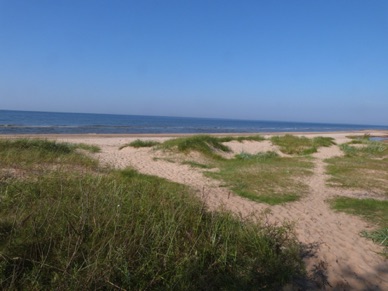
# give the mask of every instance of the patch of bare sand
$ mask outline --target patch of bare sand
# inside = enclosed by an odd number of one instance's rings
[[[231,193],[228,189],[221,187],[221,183],[204,176],[201,170],[176,162],[172,162],[168,153],[145,148],[140,149],[126,148],[119,150],[120,146],[131,141],[127,138],[109,139],[100,139],[96,138],[81,141],[98,145],[102,147],[102,152],[96,155],[102,162],[117,168],[133,167],[143,173],[159,176],[183,184],[189,185],[211,210],[222,208],[233,212],[242,217],[259,214],[269,207],[272,213],[267,217],[271,223],[281,223],[285,221],[294,221],[298,239],[304,244],[311,247],[312,251],[305,259],[309,272],[319,284],[309,288],[321,289],[354,290],[388,290],[388,263],[378,253],[383,249],[359,235],[360,231],[372,227],[358,217],[332,211],[326,201],[337,195],[343,195],[347,193],[351,196],[351,191],[326,187],[325,163],[324,159],[343,154],[338,147],[321,148],[318,153],[314,154],[315,165],[314,174],[306,179],[306,183],[310,186],[310,193],[299,201],[271,207],[248,200]],[[252,153],[270,148],[267,142],[259,149],[253,147],[261,143],[255,142],[232,145],[237,154],[242,150]],[[343,134],[331,134],[337,143],[348,142],[347,135]],[[316,134],[316,136],[325,136],[325,134]],[[72,142],[82,142],[78,139]]]

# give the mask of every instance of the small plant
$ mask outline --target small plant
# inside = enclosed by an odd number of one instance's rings
[[[142,148],[143,147],[152,147],[160,144],[159,142],[150,140],[142,140],[138,139],[130,143],[124,145],[119,148],[120,150],[126,147]]]

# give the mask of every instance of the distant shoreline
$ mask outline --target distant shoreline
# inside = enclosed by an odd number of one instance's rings
[[[301,131],[299,132],[268,132],[246,133],[161,133],[123,134],[101,134],[99,133],[95,134],[91,133],[83,134],[71,134],[67,133],[61,134],[0,134],[0,138],[39,138],[54,139],[73,138],[77,139],[110,138],[156,138],[160,137],[167,138],[180,137],[200,135],[223,136],[242,136],[265,135],[271,136],[276,135],[283,135],[287,134],[296,135],[304,135],[308,136],[315,135],[330,135],[357,134],[369,134],[375,136],[379,136],[388,137],[388,130],[378,130],[370,129],[372,130],[338,131],[328,131],[312,132],[314,131],[306,132]]]

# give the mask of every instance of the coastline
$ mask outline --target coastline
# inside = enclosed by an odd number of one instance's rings
[[[291,132],[287,131],[281,132],[267,132],[245,133],[247,132],[239,133],[161,133],[151,134],[147,133],[137,134],[101,134],[97,133],[77,134],[4,134],[0,134],[0,138],[35,138],[58,139],[70,138],[79,139],[88,138],[86,139],[101,138],[163,138],[188,137],[198,135],[208,135],[217,137],[228,136],[234,137],[235,136],[252,136],[257,135],[268,136],[283,135],[288,134],[302,136],[300,135],[313,136],[321,135],[325,136],[332,135],[336,136],[341,135],[356,135],[369,134],[373,136],[388,136],[388,130],[377,130],[371,129],[372,130],[336,131],[318,131],[320,132],[313,131],[305,132],[301,131],[297,132]]]

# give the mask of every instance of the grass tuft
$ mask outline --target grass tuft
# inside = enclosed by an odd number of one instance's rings
[[[196,151],[213,158],[220,158],[217,152],[221,151],[222,152],[230,152],[230,150],[227,146],[223,145],[218,138],[206,135],[199,135],[195,136],[173,139],[167,141],[160,145],[160,149],[172,149],[176,148],[178,151],[182,152],[187,153],[191,151]]]
[[[143,147],[152,147],[160,144],[159,142],[150,140],[142,140],[138,139],[130,143],[124,145],[119,148],[120,150],[126,147],[142,148]]]

